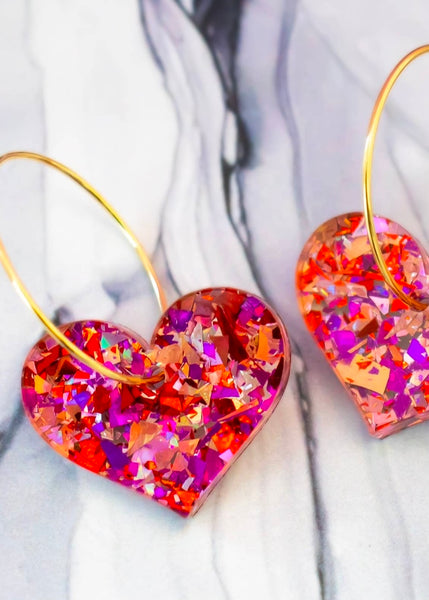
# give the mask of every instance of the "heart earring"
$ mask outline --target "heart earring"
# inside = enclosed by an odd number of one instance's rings
[[[102,321],[77,321],[57,328],[35,302],[18,276],[0,241],[0,260],[13,284],[49,332],[30,351],[23,367],[22,396],[25,413],[40,436],[56,451],[78,465],[145,495],[184,516],[195,513],[212,489],[269,418],[285,389],[290,371],[290,346],[285,328],[276,312],[263,300],[250,293],[231,288],[210,288],[187,294],[177,300],[168,308],[164,293],[148,257],[134,234],[120,216],[94,188],[75,172],[55,160],[31,152],[15,152],[0,156],[0,164],[11,159],[32,159],[53,167],[68,176],[90,193],[115,220],[136,251],[151,281],[162,315],[156,327],[150,344],[125,327]]]
[[[319,227],[307,241],[298,260],[296,281],[298,302],[306,325],[340,380],[354,401],[371,434],[379,439],[403,429],[429,419],[429,313],[427,309],[429,285],[429,256],[416,239],[398,224],[386,218],[372,216],[371,171],[375,138],[381,114],[390,91],[403,70],[417,57],[429,51],[429,44],[416,49],[401,60],[388,77],[377,99],[370,122],[364,155],[363,168],[364,213],[344,214],[331,219]]]

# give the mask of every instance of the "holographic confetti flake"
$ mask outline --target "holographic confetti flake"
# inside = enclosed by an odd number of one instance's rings
[[[372,255],[362,214],[356,213],[333,218],[317,229],[304,247],[297,266],[297,292],[299,305],[307,326],[340,380],[352,397],[371,434],[379,439],[429,418],[429,309],[419,312],[412,310],[387,287]],[[426,253],[412,236],[397,224],[387,219],[376,217],[376,229],[386,262],[393,275],[407,293],[422,300],[429,289],[428,260]]]
[[[229,467],[267,420],[281,397],[289,377],[290,351],[286,331],[276,314],[260,298],[234,289],[217,288],[199,291],[182,297],[167,310],[157,326],[150,346],[135,334],[119,326],[97,321],[76,322],[62,328],[68,337],[82,349],[111,368],[127,373],[149,376],[163,373],[163,381],[137,386],[127,386],[102,377],[73,358],[49,336],[45,336],[31,351],[24,365],[22,381],[23,399],[26,414],[38,432],[54,449],[77,464],[152,498],[184,516],[194,513]]]

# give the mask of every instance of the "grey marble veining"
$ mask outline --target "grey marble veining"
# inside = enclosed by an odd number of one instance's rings
[[[295,302],[294,273],[299,250],[313,229],[332,215],[361,209],[360,169],[365,132],[372,104],[386,73],[405,52],[429,39],[428,8],[423,0],[406,3],[326,0],[153,0],[45,2],[0,0],[1,92],[0,96],[1,152],[21,147],[46,152],[80,171],[122,212],[150,253],[170,299],[205,285],[230,285],[262,293],[284,317],[293,342],[294,362],[288,389],[273,418],[218,487],[196,518],[185,523],[174,515],[63,461],[36,437],[20,411],[19,373],[26,353],[42,331],[1,274],[0,399],[0,510],[2,597],[8,600],[123,598],[225,599],[426,600],[429,579],[426,563],[429,521],[426,515],[429,458],[425,424],[381,442],[369,438],[353,406],[305,330]],[[148,337],[159,315],[148,283],[122,238],[81,193],[48,172],[22,164],[3,168],[0,174],[2,235],[26,282],[48,313],[63,321],[94,316],[120,322]],[[425,243],[429,243],[426,198],[429,181],[429,113],[426,109],[428,58],[417,63],[395,88],[378,137],[374,187],[378,211],[400,221]]]

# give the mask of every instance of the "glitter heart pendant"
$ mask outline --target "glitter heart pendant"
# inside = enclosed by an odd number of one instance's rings
[[[79,361],[49,335],[41,339],[29,353],[23,369],[22,394],[25,412],[38,433],[51,447],[74,463],[147,496],[185,516],[195,513],[220,479],[265,423],[281,397],[288,379],[290,367],[290,347],[286,331],[279,317],[263,300],[248,293],[228,288],[214,288],[195,292],[178,299],[164,314],[156,327],[150,346],[137,335],[122,327],[99,321],[75,322],[61,328],[66,336],[86,353],[112,370],[149,378],[161,374],[158,380],[132,386],[104,377]]]
[[[429,418],[429,309],[420,312],[414,310],[400,299],[387,285],[377,265],[370,247],[364,216],[360,212],[333,218],[318,228],[306,243],[297,265],[297,293],[299,306],[308,328],[338,377],[354,401],[371,434],[381,438]],[[415,239],[399,225],[387,219],[376,217],[375,222],[377,236],[385,261],[394,278],[407,293],[418,297],[429,293],[428,256]]]

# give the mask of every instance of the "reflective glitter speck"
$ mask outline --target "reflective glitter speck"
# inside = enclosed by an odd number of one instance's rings
[[[163,381],[131,387],[104,378],[78,362],[47,335],[31,350],[24,366],[22,380],[23,403],[28,417],[40,435],[57,451],[77,464],[152,498],[184,516],[195,512],[224,473],[269,417],[281,396],[289,376],[290,352],[286,331],[277,316],[262,300],[244,292],[227,288],[214,288],[186,295],[167,310],[156,327],[151,346],[131,332],[119,326],[97,321],[75,322],[62,329],[81,348],[111,368],[124,372],[149,376],[162,371]]]
[[[341,381],[352,397],[371,434],[381,438],[429,418],[429,346],[428,311],[415,312],[399,299],[386,285],[371,253],[364,218],[360,212],[330,219],[315,231],[304,247],[297,266],[297,293],[299,306],[307,326]],[[395,278],[413,296],[423,300],[429,289],[428,262],[427,255],[409,233],[397,224],[378,216],[375,221],[378,236],[387,264]]]

